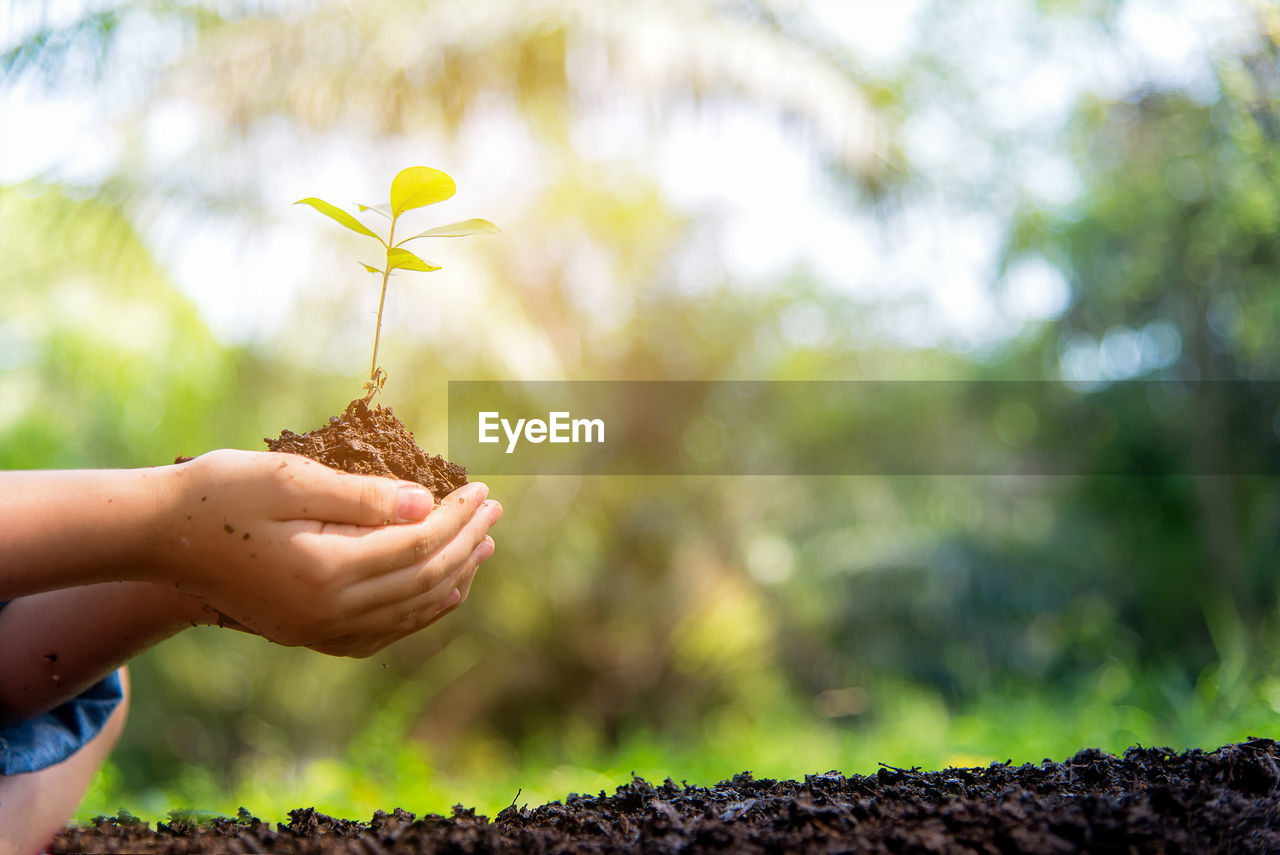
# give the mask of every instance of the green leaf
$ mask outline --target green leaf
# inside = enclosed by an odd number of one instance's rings
[[[390,193],[391,210],[393,217],[397,217],[405,211],[426,206],[450,198],[456,191],[456,186],[452,178],[442,171],[427,167],[418,166],[404,169],[393,180]]]
[[[436,236],[450,237],[497,233],[501,230],[486,219],[473,218],[429,229],[404,240],[408,241],[423,237]]]
[[[306,204],[352,230],[376,239],[385,246],[385,242],[378,235],[358,221],[354,216],[329,203],[314,197],[309,197],[297,201],[293,204]]]
[[[375,206],[365,205],[361,203],[356,203],[358,208],[361,212],[372,211],[379,214],[388,219],[391,219],[390,204],[384,204]]]
[[[375,267],[361,262],[361,266],[368,272],[373,273],[377,273],[379,274],[383,272],[381,269]]]
[[[387,251],[388,271],[400,269],[428,272],[440,269],[439,265],[434,265],[422,259],[413,253],[401,248],[393,247]]]

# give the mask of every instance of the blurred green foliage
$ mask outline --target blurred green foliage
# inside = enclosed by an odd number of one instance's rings
[[[463,802],[489,811],[612,787],[632,774],[708,783],[746,769],[776,777],[825,771],[1066,758],[1083,746],[1207,746],[1275,732],[1280,721],[1280,489],[1273,475],[1201,478],[1178,474],[1225,459],[1276,471],[1265,450],[1243,444],[1217,400],[1189,407],[1182,445],[1160,448],[1140,434],[1110,444],[1146,474],[1060,478],[486,478],[508,510],[468,606],[439,626],[365,661],[336,661],[218,630],[190,631],[137,659],[131,727],[82,809],[162,818],[174,807],[276,816],[303,803],[353,818],[399,805],[420,813]],[[879,79],[774,4],[603,4],[480,4],[469,18],[447,3],[317,4],[289,11],[139,3],[38,33],[4,55],[11,75],[39,72],[57,88],[62,54],[85,40],[107,75],[112,51],[130,51],[119,20],[151,15],[184,23],[169,81],[222,123],[204,153],[211,173],[261,168],[218,152],[264,129],[336,137],[340,146],[449,145],[487,114],[503,115],[511,153],[543,168],[538,205],[469,263],[466,294],[391,293],[384,363],[392,368],[385,397],[431,451],[440,445],[447,378],[1079,380],[1088,398],[1122,377],[1275,379],[1280,357],[1280,178],[1276,20],[1262,12],[1250,53],[1214,58],[1219,84],[1209,96],[1153,86],[1079,102],[1059,143],[1081,184],[1073,200],[1053,206],[1006,185],[964,189],[974,210],[1011,195],[1004,265],[1044,258],[1065,276],[1070,298],[1062,314],[1019,326],[983,351],[903,346],[893,333],[908,321],[801,268],[761,284],[702,263],[691,284],[675,261],[711,258],[715,215],[674,205],[654,171],[612,162],[576,137],[577,121],[611,99],[640,98],[660,123],[679,109],[732,103],[796,126],[853,211],[884,217],[934,189],[908,159],[902,136],[934,79],[981,88],[947,70],[946,53],[963,35],[940,10],[904,75]],[[214,194],[149,174],[134,151],[106,182],[86,188],[37,180],[0,190],[0,466],[139,466],[220,446],[258,447],[258,436],[315,427],[359,393],[366,325],[344,338],[354,293],[339,283],[302,294],[279,333],[231,345],[213,336],[133,225],[184,205],[257,224],[284,199],[256,200],[234,179]],[[1073,439],[1025,419],[1024,401],[967,401],[954,384],[955,434],[988,420],[1055,450]],[[1026,4],[1049,27],[1106,23],[1122,4]],[[623,75],[637,20],[677,45],[639,76]],[[868,430],[912,436],[916,413],[867,414]],[[767,69],[789,69],[785,86],[732,59],[737,46]],[[817,317],[827,334],[796,338],[796,320]],[[793,413],[820,437],[821,413]],[[859,109],[866,125],[840,124]]]
[[[0,295],[6,308],[0,331],[5,343],[4,395],[7,402],[0,431],[0,461],[6,468],[71,467],[156,464],[188,442],[200,448],[215,438],[214,414],[229,393],[236,357],[214,341],[193,307],[174,290],[117,205],[101,198],[77,199],[56,188],[22,185],[0,190]]]

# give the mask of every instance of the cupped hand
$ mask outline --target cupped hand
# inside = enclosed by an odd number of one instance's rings
[[[159,581],[170,581],[249,630],[281,644],[308,647],[336,655],[365,656],[402,637],[423,628],[457,606],[465,598],[478,565],[494,551],[487,532],[502,514],[501,504],[487,500],[487,486],[475,482],[458,489],[436,505],[430,493],[415,484],[380,477],[345,474],[303,457],[279,453],[221,450],[170,468],[158,511],[158,535],[148,551],[149,574]]]

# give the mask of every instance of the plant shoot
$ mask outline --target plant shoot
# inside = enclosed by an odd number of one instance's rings
[[[441,268],[405,248],[407,242],[426,237],[452,237],[495,233],[500,230],[488,220],[474,218],[435,227],[396,241],[395,233],[399,217],[407,211],[427,206],[450,198],[457,192],[454,180],[443,171],[423,166],[413,166],[400,171],[391,183],[389,203],[375,206],[356,204],[360,212],[372,211],[391,221],[386,240],[347,212],[316,197],[305,198],[293,203],[308,205],[353,231],[377,240],[385,252],[385,260],[382,267],[360,262],[366,271],[382,277],[369,380],[364,383],[366,403],[381,389],[386,379],[386,372],[378,366],[378,350],[381,325],[389,275],[395,270],[430,272]]]

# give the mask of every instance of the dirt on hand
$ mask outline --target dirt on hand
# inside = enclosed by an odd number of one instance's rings
[[[416,482],[430,491],[438,501],[467,482],[466,469],[437,455],[429,456],[417,444],[413,435],[388,407],[376,406],[371,409],[365,400],[355,399],[348,405],[342,416],[331,416],[328,424],[316,430],[300,435],[286,429],[275,439],[263,439],[270,451],[299,454],[336,469],[356,474],[377,475]]]
[[[158,825],[155,830],[109,818],[60,835],[49,852],[213,853],[262,852],[332,855],[339,853],[565,853],[762,853],[1156,853],[1280,853],[1280,744],[1270,739],[1255,739],[1211,752],[1132,747],[1121,758],[1088,748],[1064,762],[948,769],[932,772],[885,767],[872,776],[845,776],[837,772],[806,776],[803,782],[756,779],[745,772],[710,789],[635,779],[611,795],[579,796],[531,809],[511,805],[491,821],[459,805],[450,817],[378,811],[369,823],[330,818],[309,808],[291,811],[289,824],[269,825],[242,812],[239,819],[217,819],[204,828]]]

